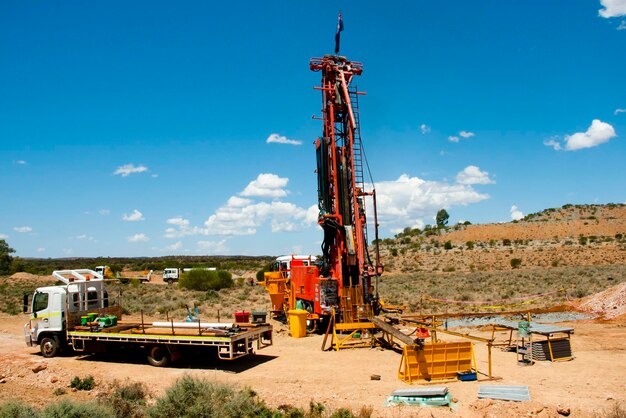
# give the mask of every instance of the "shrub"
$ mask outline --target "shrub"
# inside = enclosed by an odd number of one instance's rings
[[[398,256],[398,250],[396,248],[392,248],[391,251],[391,255],[394,257]]]
[[[580,236],[579,239],[579,244],[582,245],[586,245],[587,243],[587,237],[583,236]]]
[[[39,418],[43,416],[36,410],[30,406],[19,401],[10,401],[0,405],[0,417],[5,418]]]
[[[102,402],[106,404],[115,412],[115,416],[119,418],[141,418],[146,416],[144,411],[146,402],[147,391],[146,387],[143,383],[135,382],[120,386],[116,386],[112,394]]]
[[[466,246],[468,250],[472,250],[474,247],[474,242],[472,241],[467,241],[466,244]]]
[[[504,239],[502,240],[503,246],[510,246],[511,244],[511,240],[509,239]]]
[[[444,245],[444,249],[449,250],[453,248],[452,244],[450,240],[446,241]]]
[[[76,388],[78,390],[82,390],[89,391],[93,389],[95,385],[94,377],[90,375],[85,378],[81,380],[78,376],[75,376],[72,380],[70,384],[71,389],[72,388]]]
[[[44,409],[43,416],[47,418],[109,418],[115,415],[111,409],[107,406],[90,402],[71,402],[67,400],[64,400],[59,403],[52,404]]]
[[[518,258],[514,258],[510,260],[511,267],[514,269],[516,269],[520,267],[522,263],[522,260]]]
[[[263,401],[257,398],[256,393],[249,389],[237,390],[228,385],[187,376],[182,376],[172,387],[168,389],[163,397],[159,398],[155,406],[148,410],[148,416],[154,418],[168,418],[173,417],[188,418],[216,417],[231,418],[261,416],[273,416]]]
[[[224,270],[216,271],[201,269],[192,269],[191,271],[183,273],[179,281],[179,287],[188,289],[205,291],[210,290],[219,290],[225,288],[229,288],[234,286],[234,282],[230,273]]]

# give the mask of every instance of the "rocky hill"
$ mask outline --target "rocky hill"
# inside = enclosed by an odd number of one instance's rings
[[[565,205],[560,208],[552,208],[527,216],[522,220],[505,223],[476,225],[462,224],[440,229],[428,226],[423,230],[407,228],[392,239],[384,239],[381,244],[381,253],[387,272],[427,271],[432,272],[497,271],[517,269],[599,265],[626,264],[626,204],[609,204],[604,205]]]

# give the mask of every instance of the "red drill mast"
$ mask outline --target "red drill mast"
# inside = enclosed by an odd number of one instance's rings
[[[378,240],[377,227],[375,191],[366,192],[364,178],[364,156],[360,133],[358,96],[364,94],[351,85],[353,77],[362,74],[362,63],[348,60],[340,56],[327,55],[322,58],[311,58],[310,65],[311,71],[320,71],[322,75],[321,86],[316,89],[322,90],[323,135],[316,140],[319,216],[318,222],[324,231],[324,237],[322,245],[323,258],[318,279],[331,281],[325,285],[329,288],[336,282],[338,311],[342,322],[354,322],[371,317],[378,309],[378,294],[374,292],[372,278],[382,274],[377,245],[374,263],[371,258],[368,249],[368,242],[365,199],[371,196],[374,210],[375,239]],[[328,299],[326,305],[331,305],[332,301]]]

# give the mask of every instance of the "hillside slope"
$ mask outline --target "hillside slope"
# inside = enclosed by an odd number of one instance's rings
[[[387,271],[394,272],[426,271],[435,272],[495,271],[543,267],[605,265],[626,264],[626,205],[611,204],[607,205],[566,205],[561,208],[547,209],[539,213],[527,215],[523,220],[497,224],[471,225],[458,225],[444,229],[427,228],[423,231],[408,228],[393,239],[382,240],[381,251]]]

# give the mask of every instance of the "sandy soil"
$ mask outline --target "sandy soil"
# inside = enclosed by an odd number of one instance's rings
[[[558,417],[557,407],[570,408],[572,417],[590,417],[600,415],[614,403],[624,401],[626,392],[626,319],[569,323],[576,330],[572,342],[575,359],[567,362],[539,362],[527,367],[518,366],[515,353],[493,350],[493,373],[501,380],[489,381],[482,375],[477,382],[456,382],[446,383],[458,404],[452,411],[447,408],[383,407],[386,397],[395,389],[410,387],[396,377],[401,356],[392,350],[358,349],[330,352],[321,352],[322,337],[318,335],[300,339],[291,338],[283,325],[275,323],[275,345],[259,351],[257,355],[231,362],[196,361],[191,365],[182,363],[170,368],[157,368],[144,364],[142,358],[125,358],[105,356],[66,356],[49,359],[42,358],[37,348],[25,346],[22,335],[22,326],[27,317],[2,315],[0,319],[0,383],[0,402],[12,399],[20,399],[39,406],[67,397],[84,400],[96,397],[113,380],[144,381],[154,396],[158,396],[178,378],[186,374],[252,388],[272,406],[287,404],[307,407],[311,400],[323,403],[331,408],[348,407],[358,410],[364,405],[372,406],[375,416],[387,417],[424,416],[503,417],[527,415],[545,417]],[[529,385],[532,401],[518,403],[477,399],[477,391],[480,384]],[[99,386],[92,392],[70,392],[58,397],[53,395],[54,388],[67,387],[73,376],[85,377],[91,373]],[[487,348],[478,342],[475,347],[479,370],[487,372]],[[487,336],[491,332],[463,329],[477,335]],[[35,374],[32,369],[42,363],[46,369]],[[369,380],[372,374],[381,375],[381,381]]]

